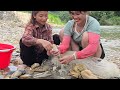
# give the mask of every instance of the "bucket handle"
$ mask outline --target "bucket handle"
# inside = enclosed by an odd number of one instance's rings
[[[11,49],[0,50],[0,52],[8,52],[12,50],[13,50],[17,49],[15,47]]]

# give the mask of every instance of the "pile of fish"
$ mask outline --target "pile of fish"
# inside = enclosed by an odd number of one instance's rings
[[[74,66],[72,70],[70,70],[70,75],[71,75],[77,78],[82,79],[98,79],[100,78],[95,75],[89,70],[87,68],[84,64],[78,64]]]

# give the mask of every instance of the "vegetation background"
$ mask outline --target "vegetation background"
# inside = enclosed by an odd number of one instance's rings
[[[99,21],[101,25],[120,25],[120,11],[90,11],[89,14],[94,17]],[[69,12],[67,11],[50,11],[49,17],[50,21],[51,22],[58,23],[56,24],[61,24],[61,25],[65,23],[70,19]]]
[[[116,25],[120,25],[120,11],[89,11],[89,14],[94,17],[99,21],[101,25],[105,25],[109,26]],[[49,17],[48,22],[52,24],[60,25],[64,25],[67,21],[71,19],[71,18],[68,11],[49,11]],[[4,12],[5,11],[0,11],[0,20],[2,16]],[[29,13],[30,15],[31,11],[21,11],[19,12]]]

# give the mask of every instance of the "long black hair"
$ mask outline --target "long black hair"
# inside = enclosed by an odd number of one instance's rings
[[[36,17],[36,14],[40,11],[32,11],[31,16],[30,22],[28,23],[35,25],[36,21],[34,17],[35,15]]]
[[[29,24],[31,24],[35,25],[36,21],[37,20],[33,17],[36,16],[37,13],[41,11],[32,11],[31,14],[31,18],[29,22]]]

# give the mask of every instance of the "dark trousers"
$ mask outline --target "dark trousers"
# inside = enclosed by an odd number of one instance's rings
[[[21,38],[19,43],[20,47],[20,58],[22,59],[23,63],[27,65],[27,66],[31,66],[32,64],[37,63],[41,64],[45,59],[48,59],[49,55],[48,57],[47,52],[44,48],[44,51],[41,53],[37,53],[35,50],[35,46],[28,47],[23,44]],[[59,35],[55,34],[57,35],[53,35],[54,44],[59,45],[60,44]]]
[[[35,51],[35,46],[28,47],[23,44],[22,41],[21,39],[19,45],[20,43],[20,58],[22,59],[23,63],[29,66],[30,66],[35,63],[37,63],[41,64],[42,63],[44,59],[48,59],[48,56],[46,50],[44,49],[45,50],[41,53],[40,54]]]
[[[105,54],[102,44],[100,42],[100,45],[102,49],[102,53],[100,58],[103,59],[104,59],[105,55]]]

